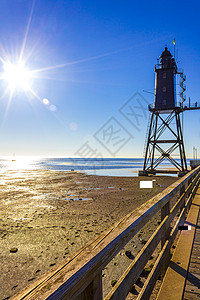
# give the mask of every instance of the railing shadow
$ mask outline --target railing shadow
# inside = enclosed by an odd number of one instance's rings
[[[195,229],[200,229],[200,226],[197,225],[187,221],[185,221],[185,224],[190,225],[192,227],[197,228]]]
[[[174,270],[174,271],[178,273],[182,276],[186,278],[186,280],[187,280],[192,284],[199,288],[200,288],[200,279],[194,275],[183,268],[177,264],[175,262],[171,261],[169,267],[170,268]]]

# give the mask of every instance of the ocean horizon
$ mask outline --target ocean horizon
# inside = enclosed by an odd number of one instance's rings
[[[2,173],[8,170],[33,170],[44,169],[58,171],[69,171],[73,170],[76,171],[83,172],[90,175],[111,176],[138,176],[138,171],[143,169],[144,158],[71,158],[57,157],[53,158],[41,157],[30,157],[26,157],[0,158],[0,169]],[[166,161],[159,166],[166,169],[173,168],[173,165]],[[189,167],[190,159],[187,159],[188,168]],[[180,163],[180,158],[176,160]]]

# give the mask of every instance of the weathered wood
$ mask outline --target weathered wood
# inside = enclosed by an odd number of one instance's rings
[[[174,217],[180,206],[181,207],[182,206],[183,208],[182,202],[185,201],[186,193],[188,189],[189,191],[189,185],[186,190],[184,195],[182,192],[182,196],[172,209],[170,213],[168,225]],[[123,294],[118,294],[114,295],[114,289],[117,289],[117,285],[122,285],[122,279],[123,281],[122,276],[113,290],[112,290],[106,299],[118,299],[116,298],[120,297],[120,299],[125,299]],[[147,299],[146,296],[147,298],[148,291],[152,290],[153,286],[152,284],[155,283],[155,279],[158,274],[156,274],[154,273],[152,278],[149,279],[150,282],[148,287],[148,289],[146,285],[145,286],[144,288],[147,288],[147,294],[144,291],[144,296],[141,293],[141,297],[144,297],[143,299]],[[170,245],[172,244],[174,240],[178,230],[178,226],[182,221],[184,219],[185,213],[185,209],[182,209],[182,212],[175,227],[176,231],[176,234],[173,235],[173,237],[171,237]],[[169,214],[169,205],[165,207],[165,210],[163,210],[162,219],[167,214]],[[169,261],[169,255],[170,247],[167,247],[165,250],[165,262],[167,258]],[[137,279],[136,277],[135,280],[131,282],[130,286],[132,286]],[[162,264],[162,261],[158,261],[159,266],[163,265]],[[127,283],[127,276],[126,278],[126,285]],[[155,269],[154,267],[152,271]],[[136,270],[136,269],[137,268],[133,269]],[[161,224],[160,227],[162,224],[161,222]]]
[[[182,221],[183,216],[184,218],[184,211],[182,211],[180,216],[172,230],[169,240],[167,240],[160,253],[157,259],[153,268],[144,284],[143,288],[142,288],[138,297],[137,300],[144,300],[149,299],[149,298],[154,287],[155,283],[163,268],[163,264],[165,264],[165,260],[168,255],[169,250],[171,247],[175,239],[176,235],[178,231],[178,226]],[[172,208],[171,213],[172,214],[176,213],[177,209],[178,209],[181,202],[177,205],[177,207],[176,208]]]
[[[180,197],[185,191],[185,185],[183,185],[180,189]]]
[[[188,181],[190,179],[199,173],[200,167],[197,168],[178,180],[164,191],[154,197],[119,221],[93,241],[66,260],[59,264],[53,269],[12,298],[17,300],[22,299],[54,299],[73,299],[85,291],[91,285],[95,286],[94,280],[102,270],[110,261],[143,226],[161,209],[166,205],[169,201]],[[174,211],[158,228],[158,232],[157,236],[154,235],[149,239],[150,251],[146,249],[144,254],[144,247],[141,253],[142,262],[138,262],[138,270],[141,270],[149,254],[154,248],[161,238],[161,234],[167,230],[168,223],[174,213]],[[101,285],[100,281],[97,286]]]
[[[197,263],[198,259],[200,256],[200,225],[200,216],[199,214],[198,219],[196,226],[195,239],[193,244],[192,255],[191,253],[190,263],[188,271],[188,274],[185,287],[184,295],[184,299],[187,299],[188,293],[190,294],[190,299],[198,299],[200,294],[200,262],[199,264]],[[199,197],[199,210],[200,208],[200,195],[199,191],[200,189],[198,189],[195,198]],[[195,226],[193,224],[189,224],[191,225]]]
[[[102,281],[102,275],[101,273],[97,275],[93,280],[87,287],[79,296],[75,297],[74,296],[70,299],[81,300],[102,300],[103,298]]]
[[[74,296],[70,299],[77,300],[93,300],[93,280],[85,289],[81,294],[76,297]],[[67,300],[67,298],[65,299]]]
[[[137,296],[137,300],[144,300],[149,299],[153,289],[156,281],[158,278],[160,274],[160,270],[162,267],[165,261],[165,259],[168,254],[171,244],[169,240],[167,240],[160,253],[159,256],[156,261],[141,290],[138,297]]]
[[[192,292],[186,292],[184,295],[184,300],[192,300],[190,299],[195,300],[199,300],[199,291],[197,294]]]
[[[103,298],[102,280],[102,272],[96,276],[93,281],[93,300],[102,300]]]
[[[138,297],[137,296],[137,300],[144,300],[149,299],[149,298],[154,287],[156,281],[159,275],[162,268],[162,266],[165,261],[166,253],[168,254],[168,252],[175,239],[178,230],[178,226],[181,222],[184,217],[185,213],[183,210],[178,220],[172,230],[172,232],[169,239],[165,244],[162,249],[155,263],[153,268],[143,286]],[[173,214],[173,218],[179,208],[181,200],[180,198],[179,200],[172,209],[170,213]]]
[[[183,193],[184,195],[185,191],[185,186],[184,184],[180,190],[180,198],[182,195]],[[183,201],[181,207],[180,208],[180,212],[182,210],[185,205],[185,201]]]
[[[187,210],[188,211],[191,205],[193,199],[196,194],[196,192],[199,186],[199,183],[200,173],[194,178],[193,179],[191,185],[191,186],[188,190],[190,193],[188,199],[189,200],[186,206]]]
[[[181,198],[178,200],[169,213],[169,205],[167,208],[167,215],[165,210],[163,214],[163,218],[165,213],[166,214],[165,218],[147,243],[126,271],[118,281],[115,286],[106,298],[106,300],[111,299],[125,299],[126,296],[139,276],[141,271],[145,265],[149,258],[152,253],[150,250],[151,249],[149,245],[150,241],[159,234],[158,239],[160,239],[164,236],[166,231],[169,229],[169,225],[179,209],[185,199],[186,194],[182,194]],[[176,234],[174,234],[170,238],[170,230],[169,233],[168,240],[170,240],[167,247],[160,253],[162,253],[159,257],[157,263],[159,267],[163,266],[165,262],[169,259],[170,248],[175,238]],[[154,277],[149,279],[150,283],[147,289],[147,295],[149,290],[150,292],[152,287],[153,288],[152,284],[155,283],[156,278],[159,274],[157,272],[156,266],[152,269],[153,274],[148,276],[152,276]],[[175,227],[177,234],[178,226],[184,217],[185,213],[185,208],[181,213],[177,223]],[[145,249],[148,249],[148,256],[144,258],[141,256],[145,253]],[[144,296],[141,293],[141,297],[145,297],[142,299],[146,299],[146,292],[143,292]],[[152,246],[153,251],[158,244]],[[137,262],[141,269],[137,270]],[[166,266],[163,267],[163,274],[166,269]],[[165,230],[162,232],[163,226],[165,226]],[[128,280],[130,280],[130,283],[128,287]],[[127,291],[125,289],[127,285]],[[166,245],[167,240],[164,244]],[[120,288],[122,292],[120,293]],[[143,264],[140,263],[143,262]]]
[[[170,201],[168,201],[161,209],[161,220],[163,220],[168,214],[169,216],[170,210]],[[166,241],[169,237],[170,233],[170,223],[169,226],[165,233],[161,238],[161,248],[163,247]],[[183,203],[183,200],[182,201]]]
[[[178,244],[174,253],[172,259],[168,268],[160,290],[157,299],[159,300],[178,299],[182,299],[183,291],[184,291],[185,281],[187,277],[187,272],[189,264],[191,253],[195,232],[195,227],[192,227],[192,229],[187,231],[182,231]],[[200,196],[196,196],[193,201],[191,208],[188,215],[186,224],[188,222],[196,225],[198,217],[200,200]]]
[[[167,251],[165,254],[165,261],[162,265],[161,274],[162,277],[164,277],[164,275],[168,266],[170,259],[170,249],[168,246]],[[167,202],[169,203],[164,204],[166,205],[162,207],[161,212],[161,220],[163,220],[168,214],[169,216],[170,210],[170,201]],[[163,248],[167,240],[169,239],[170,235],[170,222],[169,225],[165,233],[162,235],[161,240],[161,249]],[[182,207],[182,204],[184,200],[182,196],[180,202],[179,206]],[[183,194],[182,192],[181,197]],[[185,189],[184,190],[185,192]]]
[[[105,299],[106,300],[112,299],[113,300],[121,299],[125,299],[127,295],[130,291],[133,285],[137,280],[147,262],[158,244],[162,236],[166,231],[167,230],[170,223],[170,219],[168,215],[165,218],[145,245],[130,265],[121,277],[117,282],[114,287],[110,292]]]
[[[186,288],[186,292],[190,292],[199,296],[200,292],[199,293],[200,286],[200,282],[199,284],[200,280],[200,279],[197,279],[196,281],[196,285],[191,285],[187,284]]]

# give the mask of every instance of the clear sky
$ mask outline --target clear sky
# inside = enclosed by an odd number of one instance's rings
[[[143,107],[147,109],[147,102],[153,103],[154,95],[142,91],[147,90],[154,91],[154,64],[166,45],[173,54],[173,39],[176,38],[176,53],[178,53],[179,67],[183,68],[187,78],[186,98],[190,97],[193,102],[200,101],[199,85],[200,81],[200,41],[199,37],[200,27],[199,19],[200,9],[200,1],[185,2],[181,1],[110,1],[26,0],[0,0],[0,117],[0,157],[14,154],[19,155],[63,157],[73,156],[134,157],[142,157],[148,117],[148,113],[138,108],[139,100]],[[200,155],[200,111],[184,112],[184,137],[187,156],[192,156],[192,147],[196,146]],[[8,84],[4,75],[5,63],[17,64],[20,59],[25,68],[30,71],[24,79],[29,88],[24,90],[24,86],[13,89]],[[142,115],[133,124],[124,116],[123,112],[130,103],[134,106],[134,113]]]

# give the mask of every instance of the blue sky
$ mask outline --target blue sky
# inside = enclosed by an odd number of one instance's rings
[[[31,88],[36,96],[21,89],[17,89],[9,102],[9,91],[5,93],[7,87],[5,80],[0,80],[0,156],[15,155],[62,156],[62,157],[85,155],[90,152],[82,151],[85,144],[89,145],[91,153],[105,157],[142,157],[148,117],[135,107],[135,113],[141,114],[137,128],[120,112],[120,108],[138,91],[148,102],[153,104],[154,96],[142,90],[154,90],[154,64],[166,45],[173,54],[173,39],[176,38],[176,54],[178,50],[179,67],[183,68],[187,78],[186,98],[191,97],[191,102],[200,101],[199,85],[200,79],[200,62],[199,17],[200,5],[199,1],[193,1],[186,3],[179,1],[99,1],[35,0],[0,0],[0,56],[4,61],[17,62],[24,42],[23,59],[28,70],[47,69],[37,73],[37,78],[31,78]],[[200,154],[200,111],[184,112],[184,137],[187,156],[192,156],[192,147],[196,146]],[[111,139],[101,134],[108,123],[115,132],[122,127],[123,135],[116,145],[110,145]],[[49,100],[48,106],[41,101],[45,98]],[[3,72],[3,64],[1,59],[0,64],[0,72]],[[137,107],[137,96],[134,101]],[[147,107],[146,101],[142,104]]]

